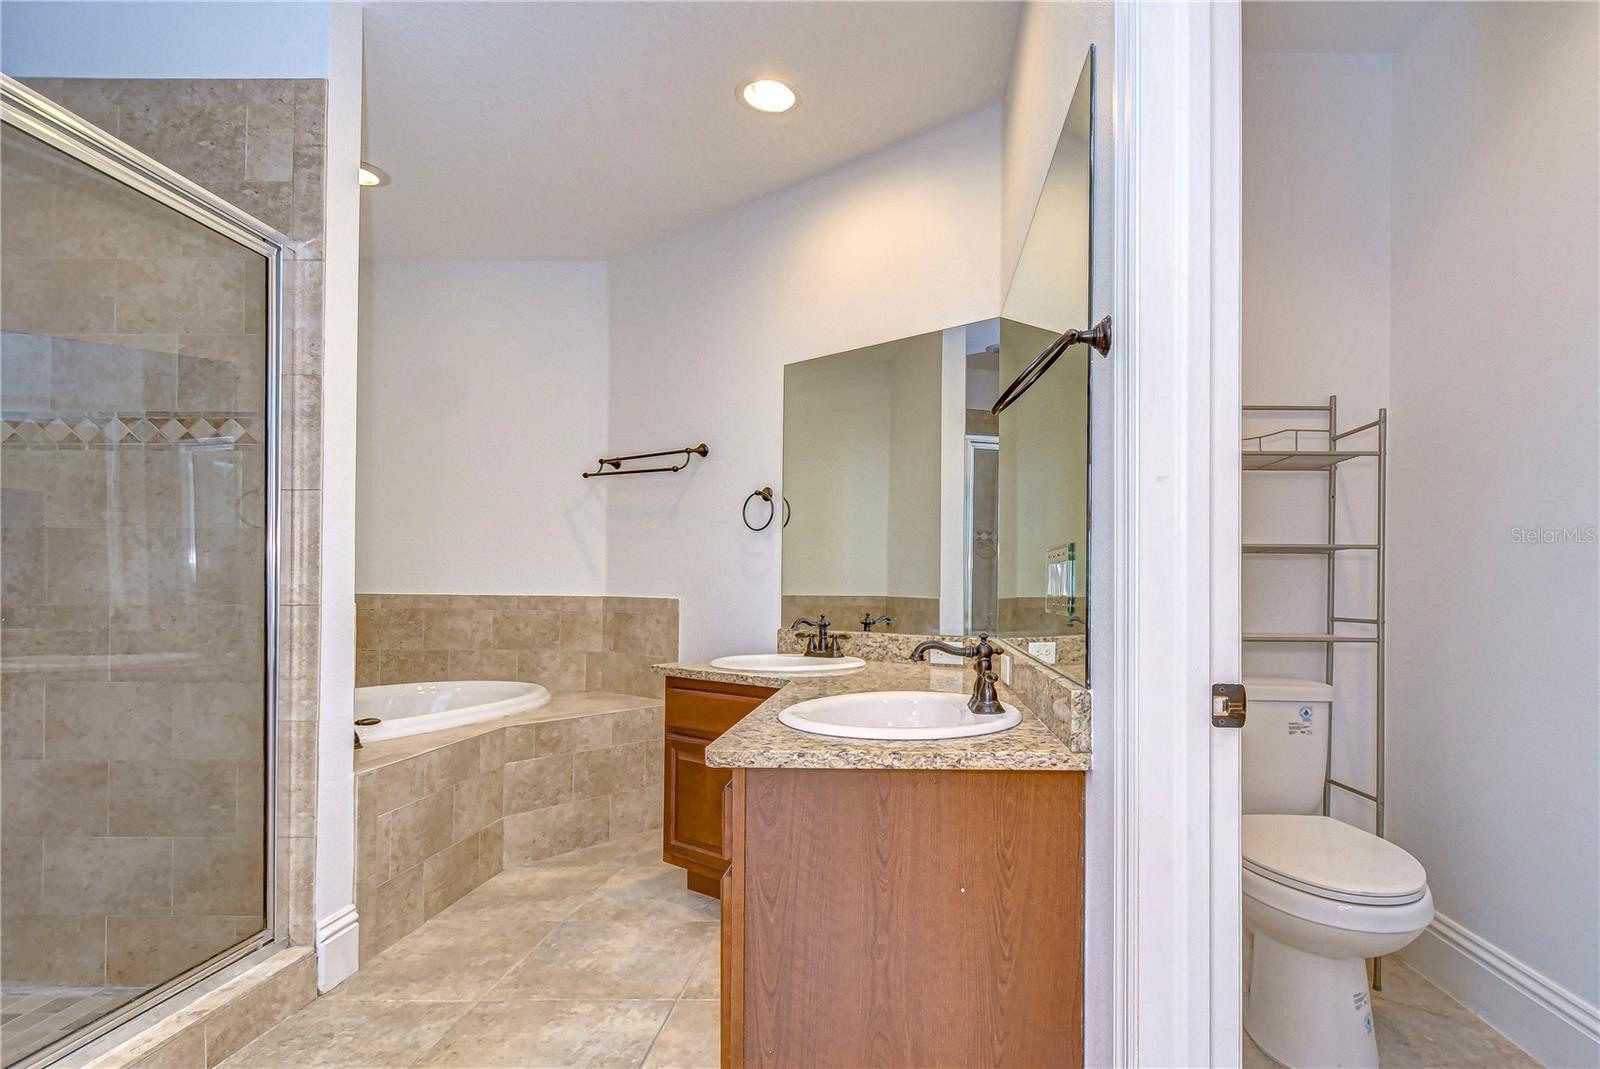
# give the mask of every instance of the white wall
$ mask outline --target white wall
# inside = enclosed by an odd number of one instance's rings
[[[363,592],[597,595],[605,592],[606,480],[584,480],[579,475],[613,452],[607,436],[607,277],[602,263],[378,261],[370,266],[371,328],[363,339],[361,428],[357,486],[357,589]],[[656,357],[656,338],[635,338],[641,360]],[[695,443],[654,441],[647,449]]]
[[[355,632],[356,492],[360,190],[354,181],[326,183],[325,210],[322,494],[319,615],[319,696],[316,878],[314,887],[319,990],[328,990],[357,970],[359,957],[358,919],[354,904],[355,862],[353,752],[352,748]],[[352,176],[360,163],[362,79],[362,22],[359,8],[349,4],[329,5],[327,174]]]
[[[227,2],[96,2],[92,0],[10,0],[0,5],[0,68],[13,77],[182,78],[328,78],[330,69],[330,7],[329,3],[234,0]]]
[[[1497,965],[1551,998],[1594,1028],[1600,993],[1600,871],[1596,837],[1600,702],[1596,544],[1519,544],[1513,528],[1600,524],[1600,432],[1597,428],[1600,142],[1597,121],[1600,22],[1595,4],[1463,4],[1447,6],[1419,29],[1395,55],[1392,394],[1390,777],[1392,835],[1425,864],[1440,916],[1488,944],[1459,953],[1431,934],[1412,946],[1411,960],[1550,1065],[1600,1064],[1600,1046],[1492,977]]]
[[[783,367],[787,363],[992,317],[998,313],[1000,108],[996,106],[943,125],[611,263],[611,448],[622,452],[707,441],[711,457],[674,476],[620,481],[609,493],[606,540],[607,584],[612,594],[681,597],[682,655],[688,659],[770,647],[779,621],[780,531],[748,532],[738,518],[739,504],[752,489],[781,480]]]
[[[1375,54],[1249,53],[1244,69],[1243,392],[1245,404],[1316,404],[1338,394],[1341,429],[1367,422],[1389,401],[1390,263],[1390,56]],[[1255,555],[1243,558],[1243,608],[1246,631],[1318,634],[1325,630],[1326,574],[1323,558]],[[1247,542],[1326,542],[1327,480],[1321,473],[1273,473],[1245,476],[1243,534]],[[1336,649],[1335,777],[1371,790],[1374,769],[1375,657],[1371,647],[1348,645]],[[1373,542],[1376,536],[1376,469],[1371,461],[1347,463],[1337,474],[1339,538],[1351,542]],[[1322,647],[1251,645],[1244,650],[1246,675],[1322,679],[1325,668]],[[1351,553],[1336,561],[1336,602],[1341,615],[1370,617],[1374,614],[1375,554]],[[1323,419],[1274,413],[1247,416],[1243,433],[1252,436],[1284,427],[1325,426]],[[1370,804],[1336,791],[1333,814],[1371,830],[1374,816]],[[1376,442],[1370,435],[1349,443],[1370,449]],[[1303,443],[1321,449],[1321,437]]]

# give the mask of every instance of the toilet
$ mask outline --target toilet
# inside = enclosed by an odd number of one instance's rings
[[[1394,952],[1411,943],[1431,922],[1435,912],[1422,865],[1405,850],[1363,830],[1321,815],[1333,687],[1320,682],[1264,678],[1245,680],[1248,704],[1243,736],[1243,915],[1249,954],[1244,1030],[1264,1053],[1291,1069],[1379,1065],[1365,960]]]

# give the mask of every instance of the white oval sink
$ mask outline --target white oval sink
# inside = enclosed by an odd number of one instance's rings
[[[711,667],[732,671],[781,674],[801,676],[837,674],[863,668],[867,662],[860,658],[847,656],[834,658],[810,657],[800,654],[771,653],[727,656],[714,659],[710,663]]]
[[[796,703],[780,711],[778,719],[787,726],[810,733],[837,737],[877,740],[935,740],[984,735],[1011,729],[1021,721],[1020,710],[1006,703],[1001,714],[977,715],[967,707],[968,695],[961,693],[910,691],[857,693],[818,698]]]

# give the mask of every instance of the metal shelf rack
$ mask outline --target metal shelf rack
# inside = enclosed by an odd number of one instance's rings
[[[1326,563],[1326,628],[1320,633],[1286,634],[1247,632],[1241,637],[1249,644],[1287,643],[1325,645],[1325,683],[1334,684],[1335,648],[1345,644],[1371,645],[1375,652],[1374,741],[1374,789],[1370,792],[1334,778],[1331,767],[1333,722],[1328,723],[1329,749],[1324,781],[1323,813],[1328,815],[1333,790],[1337,789],[1373,803],[1375,834],[1385,838],[1385,637],[1387,409],[1379,409],[1376,419],[1342,431],[1338,430],[1336,394],[1320,405],[1244,405],[1244,413],[1322,414],[1326,421],[1325,428],[1288,429],[1245,438],[1242,450],[1242,465],[1245,472],[1325,472],[1327,476],[1327,539],[1325,543],[1246,543],[1241,547],[1245,554],[1324,556]],[[1337,527],[1337,471],[1340,465],[1355,459],[1375,459],[1376,495],[1376,540],[1372,542],[1340,542]],[[1339,614],[1336,598],[1335,559],[1346,551],[1375,553],[1375,616],[1359,617]],[[1375,441],[1375,448],[1355,448],[1349,440]],[[1374,987],[1381,989],[1380,963],[1374,961]],[[1358,634],[1340,630],[1341,626],[1363,628]],[[1309,448],[1300,448],[1310,438]]]

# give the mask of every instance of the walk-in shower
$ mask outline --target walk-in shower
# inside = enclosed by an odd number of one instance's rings
[[[278,285],[282,240],[270,230],[8,80],[0,161],[0,362],[0,565],[0,670],[3,914],[0,918],[0,1034],[6,1067],[49,1060],[272,939],[272,842]]]

